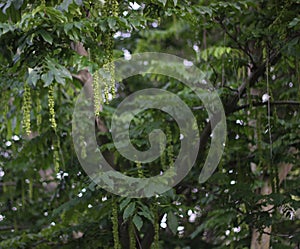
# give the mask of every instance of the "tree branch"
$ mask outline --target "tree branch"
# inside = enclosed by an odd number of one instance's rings
[[[242,105],[241,106],[237,106],[235,110],[232,112],[240,111],[238,110],[246,109],[252,106],[257,107],[261,106],[265,106],[269,104],[266,102],[254,102],[256,103]],[[300,105],[300,102],[296,101],[272,101],[274,102],[270,102],[271,107],[272,106],[279,105],[285,105],[296,106]]]
[[[234,36],[227,30],[226,26],[223,22],[223,20],[217,20],[217,21],[221,26],[222,28],[229,37],[237,44],[238,48],[244,52],[249,58],[253,66],[256,67],[256,63],[253,58],[248,49],[242,46],[235,36]]]

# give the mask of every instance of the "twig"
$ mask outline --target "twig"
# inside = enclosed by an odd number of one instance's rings
[[[218,22],[221,26],[225,32],[237,45],[249,58],[253,66],[256,67],[256,64],[252,56],[248,50],[249,49],[247,49],[240,44],[235,36],[234,36],[228,31],[226,27],[222,21],[223,20],[217,20]]]
[[[288,105],[295,106],[293,105],[297,106],[300,105],[300,102],[296,101],[272,101],[274,102],[270,102],[271,107],[272,106],[277,105]],[[256,102],[255,104],[255,102],[251,104],[251,106],[259,107],[260,106],[265,106],[269,104],[266,102]],[[233,112],[239,111],[240,110],[249,108],[250,106],[250,104],[246,104],[244,105],[238,106]]]

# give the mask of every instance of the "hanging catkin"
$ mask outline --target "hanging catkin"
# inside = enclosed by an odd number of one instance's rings
[[[94,110],[95,116],[99,116],[100,114],[100,110],[102,103],[101,93],[100,82],[101,82],[100,78],[99,71],[96,71],[93,76],[93,85],[94,103]]]
[[[104,94],[106,102],[108,102],[110,98],[110,92],[112,96],[113,99],[115,96],[115,66],[113,61],[113,57],[114,39],[113,37],[114,31],[110,30],[110,31],[104,34],[104,43],[103,43],[105,54],[103,70],[104,69],[105,78],[104,76]],[[114,0],[107,0],[105,3],[104,8],[103,15],[108,18],[109,17],[118,17],[118,1]]]
[[[39,91],[37,91],[36,106],[36,119],[37,129],[39,133],[40,133],[42,121],[42,114],[41,116],[42,108],[41,101]]]
[[[24,128],[27,135],[29,135],[31,132],[31,125],[30,114],[32,102],[31,95],[31,93],[29,85],[26,82],[24,86],[23,101],[23,107],[22,105],[23,113],[23,128]]]
[[[276,190],[277,181],[276,170],[277,168],[275,164],[273,164],[272,140],[271,125],[271,106],[270,102],[271,96],[271,92],[269,82],[269,70],[270,72],[269,63],[269,49],[267,45],[267,42],[263,42],[264,46],[263,51],[263,60],[266,61],[266,73],[265,71],[266,77],[266,83],[268,99],[267,100],[267,122],[268,126],[269,142],[270,159],[267,161],[269,173],[270,174],[272,190],[274,193]]]
[[[33,198],[33,179],[30,179],[29,182],[29,191],[28,189],[29,195],[29,200],[32,200]]]
[[[136,249],[135,231],[134,225],[132,221],[132,218],[129,222],[129,243],[130,241],[129,245],[130,244],[129,248],[132,249]]]
[[[166,153],[165,149],[163,148],[163,144],[161,141],[160,148],[161,152],[160,161],[162,169],[164,172],[167,170],[167,166]]]
[[[54,86],[51,84],[48,88],[48,102],[49,114],[49,118],[50,124],[54,131],[56,135],[56,139],[53,143],[53,159],[55,172],[57,173],[59,172],[60,164],[60,158],[59,154],[60,144],[59,138],[57,135],[57,125],[55,117],[55,109],[54,90]]]
[[[174,150],[173,146],[172,135],[171,130],[169,126],[168,125],[166,130],[167,140],[167,155],[169,163],[169,167],[172,168],[174,167]]]
[[[50,85],[48,88],[48,101],[49,115],[49,119],[51,127],[55,130],[56,130],[57,125],[56,123],[55,116],[55,112],[54,105],[55,107],[54,94],[54,89],[53,85]]]
[[[259,163],[258,164],[259,168],[262,164],[263,160],[262,141],[262,135],[261,128],[262,130],[261,123],[261,114],[259,109],[257,107],[256,112],[256,131],[257,143],[258,159]]]
[[[114,247],[114,249],[120,249],[119,235],[118,226],[118,212],[117,199],[113,197],[112,202],[112,217],[111,215],[113,233]]]
[[[158,205],[157,203],[153,203],[151,208],[154,215],[154,220],[153,224],[154,228],[154,238],[153,245],[152,249],[159,249],[159,226],[160,224],[158,212]]]
[[[138,175],[139,178],[143,178],[144,176],[144,175],[141,162],[137,161],[139,162],[136,162],[137,167]]]

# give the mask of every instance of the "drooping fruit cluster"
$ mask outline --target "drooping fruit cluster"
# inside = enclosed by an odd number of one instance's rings
[[[54,96],[54,89],[53,85],[50,85],[48,89],[48,105],[50,118],[49,119],[51,127],[55,130],[56,130],[57,125],[56,123],[55,116],[55,112],[54,105],[55,107]]]
[[[53,150],[53,157],[55,172],[59,172],[60,164],[60,155],[59,157],[60,143],[59,136],[57,136],[56,131],[57,125],[55,117],[55,108],[54,91],[54,87],[52,83],[48,88],[48,101],[49,115],[49,119],[51,127],[53,128],[56,135],[56,139],[53,142],[52,148]]]
[[[103,44],[105,53],[104,64],[103,68],[105,77],[104,78],[104,92],[105,100],[108,101],[109,99],[109,93],[111,93],[113,99],[115,96],[115,66],[113,62],[113,57],[114,39],[113,37],[114,31],[110,30],[110,31],[105,33],[104,35],[104,39]],[[118,17],[118,1],[116,0],[107,0],[105,3],[103,13],[105,17],[109,18]]]
[[[118,210],[117,199],[113,197],[112,202],[112,214],[111,218],[113,226],[113,233],[114,245],[114,249],[120,249],[119,235],[118,226]]]
[[[139,178],[143,178],[144,176],[143,170],[142,167],[141,162],[137,161],[139,162],[136,162],[138,172],[138,176]]]
[[[41,116],[42,108],[41,101],[39,92],[37,91],[36,107],[36,121],[38,132],[40,132],[40,130],[42,122],[42,114]]]
[[[94,112],[95,116],[99,116],[100,114],[100,109],[103,103],[102,102],[101,89],[100,84],[102,77],[100,75],[99,71],[96,71],[93,75],[93,85],[94,103]]]
[[[129,248],[132,249],[136,249],[136,245],[135,232],[134,224],[132,220],[132,218],[129,222]]]
[[[174,158],[174,154],[173,150],[174,150],[172,143],[172,137],[171,130],[169,126],[168,125],[166,130],[167,140],[167,157],[169,160],[169,166],[170,168],[174,167],[174,163],[173,158]]]
[[[32,101],[31,97],[31,93],[29,85],[26,82],[24,86],[23,100],[23,104],[22,108],[23,112],[23,128],[24,128],[27,135],[29,135],[31,132],[31,125],[30,114]]]
[[[160,226],[159,220],[158,209],[158,205],[157,203],[153,203],[151,207],[152,211],[154,215],[154,224],[153,222],[154,230],[154,234],[153,249],[159,249],[159,224]]]

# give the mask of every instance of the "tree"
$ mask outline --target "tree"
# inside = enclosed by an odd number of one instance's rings
[[[149,0],[132,2],[111,0],[103,1],[28,1],[17,0],[0,2],[1,119],[0,170],[0,248],[213,248],[299,248],[300,238],[299,146],[300,142],[299,121],[300,89],[299,44],[300,33],[299,0],[283,1],[244,0],[231,2],[223,1],[203,1]],[[148,133],[156,129],[162,129],[166,135],[167,147],[161,157],[147,164],[126,159],[116,150],[109,131],[113,113],[123,99],[139,90],[153,87],[174,93],[188,105],[197,121],[201,141],[197,161],[187,176],[171,190],[151,198],[127,198],[114,195],[94,183],[82,168],[76,155],[71,134],[73,113],[76,100],[83,86],[95,104],[95,126],[99,148],[109,163],[125,175],[143,178],[157,175],[171,168],[180,149],[180,131],[174,119],[164,112],[150,109],[134,117],[130,126],[130,136],[135,147],[143,152],[149,149]],[[225,111],[227,123],[227,141],[221,161],[214,173],[206,182],[200,184],[198,179],[211,143],[211,125],[203,103],[191,89],[175,79],[161,75],[146,74],[129,78],[115,84],[113,59],[124,56],[128,58],[140,52],[160,52],[173,54],[183,58],[188,65],[194,65],[204,72],[206,81],[211,83],[221,98]],[[87,141],[78,139],[84,149]],[[179,71],[186,79],[191,76]],[[99,73],[98,68],[104,68],[104,74]],[[97,94],[97,87],[102,89],[102,94]]]

